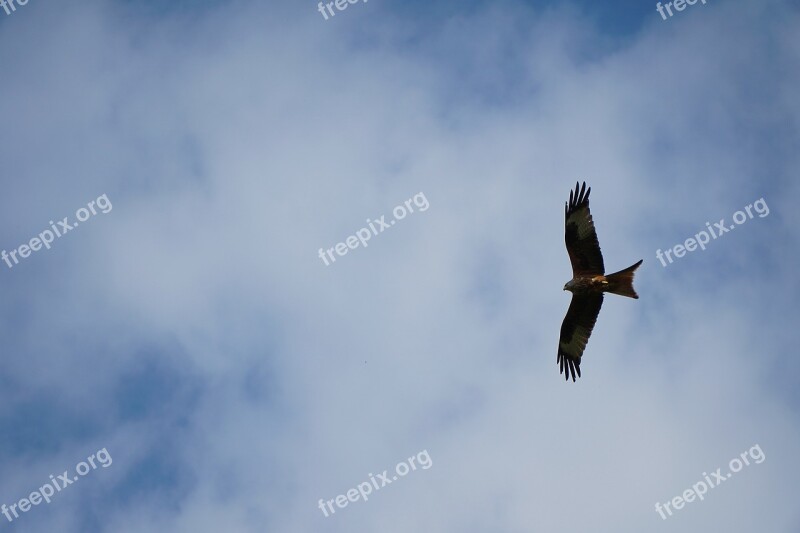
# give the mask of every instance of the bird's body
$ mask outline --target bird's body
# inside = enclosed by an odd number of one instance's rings
[[[565,290],[568,290],[574,294],[602,293],[608,284],[604,276],[579,276],[569,281],[565,286]]]
[[[573,381],[581,375],[580,362],[603,302],[603,293],[610,293],[637,299],[639,298],[633,287],[634,273],[642,261],[614,274],[606,275],[602,255],[589,208],[589,195],[591,187],[587,191],[585,181],[582,187],[570,192],[570,199],[565,208],[565,240],[573,271],[573,278],[565,284],[564,289],[572,292],[573,297],[561,328],[557,361],[567,380],[572,376]]]

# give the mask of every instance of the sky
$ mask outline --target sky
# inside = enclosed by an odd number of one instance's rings
[[[76,3],[31,0],[0,16],[0,299],[0,532],[394,532],[799,531],[800,363],[796,356],[800,174],[800,12],[793,1],[706,0],[663,19],[653,1],[358,1],[326,19],[313,2],[88,0]],[[558,335],[571,296],[561,290],[572,274],[564,245],[564,203],[578,180],[592,186],[591,210],[609,272],[643,261],[635,280],[639,300],[608,295],[585,353],[578,382],[565,382],[556,362]],[[729,230],[691,252],[674,250],[719,221]]]

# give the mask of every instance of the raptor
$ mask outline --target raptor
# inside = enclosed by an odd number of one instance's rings
[[[570,191],[570,197],[565,206],[565,241],[573,272],[573,278],[565,284],[564,290],[572,292],[572,299],[560,331],[557,361],[566,380],[572,377],[573,383],[581,374],[580,366],[582,356],[600,311],[605,292],[638,299],[638,296],[633,287],[633,280],[636,269],[642,264],[642,260],[627,268],[618,272],[606,275],[603,259],[596,232],[589,207],[589,196],[591,188],[587,189],[585,181],[580,188],[577,182],[574,191]]]

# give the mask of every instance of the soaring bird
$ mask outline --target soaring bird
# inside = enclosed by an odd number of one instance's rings
[[[577,182],[574,191],[570,191],[570,198],[565,207],[565,241],[573,272],[573,278],[565,284],[564,289],[572,292],[572,299],[561,327],[557,360],[562,374],[566,370],[565,379],[568,381],[571,374],[573,382],[581,376],[580,365],[583,353],[594,326],[603,302],[603,293],[607,292],[636,299],[639,298],[633,287],[634,272],[641,265],[642,260],[627,268],[613,274],[605,275],[604,262],[589,207],[589,196],[591,188],[587,189],[585,181],[579,190]]]

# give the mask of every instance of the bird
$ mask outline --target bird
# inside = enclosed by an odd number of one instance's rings
[[[589,207],[590,186],[587,190],[585,180],[581,186],[576,182],[575,190],[570,192],[569,201],[565,203],[565,241],[573,272],[573,278],[564,285],[564,290],[572,292],[572,299],[561,327],[557,359],[561,372],[568,382],[571,376],[574,383],[581,374],[580,366],[582,356],[600,311],[605,293],[610,293],[636,299],[640,298],[633,287],[634,273],[643,261],[641,260],[629,267],[613,274],[605,275],[605,269],[601,250]]]

